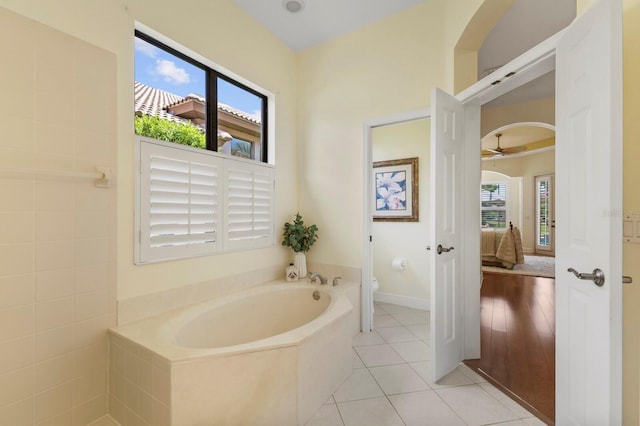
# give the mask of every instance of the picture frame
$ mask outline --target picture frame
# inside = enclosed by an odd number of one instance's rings
[[[373,202],[373,221],[419,222],[419,161],[417,157],[401,159],[373,162],[373,189],[374,193]]]

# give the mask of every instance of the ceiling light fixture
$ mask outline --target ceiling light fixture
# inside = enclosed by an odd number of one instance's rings
[[[284,0],[283,2],[283,6],[288,12],[292,13],[296,13],[301,11],[304,7],[305,6],[303,1],[301,0]]]

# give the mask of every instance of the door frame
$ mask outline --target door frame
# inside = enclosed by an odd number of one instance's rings
[[[535,235],[534,254],[539,255],[555,256],[555,172],[553,172],[534,176],[534,197]],[[539,187],[538,182],[542,180],[547,180],[548,182],[550,195],[550,207],[548,211],[549,241],[548,248],[542,248],[539,243],[538,233],[540,228],[539,221],[539,203],[540,201],[538,193]]]
[[[463,268],[462,275],[465,284],[463,290],[465,319],[464,324],[464,359],[472,359],[480,357],[480,276],[481,268],[480,245],[480,224],[476,219],[480,214],[478,183],[480,179],[481,162],[480,157],[480,110],[481,106],[555,69],[555,50],[557,42],[565,30],[562,30],[555,34],[455,96],[476,119],[470,120],[465,119],[465,130],[467,141],[465,148],[465,169],[463,204],[468,207],[477,205],[477,215],[466,214],[463,220],[463,235],[472,235],[464,238]],[[372,330],[372,307],[371,284],[373,273],[373,251],[371,246],[372,224],[372,181],[371,177],[372,163],[372,129],[376,127],[431,117],[430,107],[382,117],[364,122],[363,127],[364,142],[363,151],[363,250],[361,277],[361,331],[368,332]],[[477,134],[477,144],[473,145],[473,141]],[[471,151],[472,147],[477,148],[477,153]]]
[[[471,114],[478,121],[477,144],[473,145],[473,140],[467,132],[467,143],[463,155],[468,158],[474,155],[467,155],[472,149],[477,151],[476,156],[480,156],[479,110],[481,106],[500,96],[509,92],[555,69],[556,49],[559,40],[566,30],[562,30],[458,94],[456,98],[472,111],[477,108],[478,114]],[[475,226],[468,213],[463,221],[464,242],[466,259],[463,270],[464,283],[463,296],[465,309],[472,309],[465,313],[464,334],[464,356],[469,359],[475,354],[480,354],[480,319],[479,286],[473,295],[482,270],[469,260],[475,259],[480,260],[480,233],[473,230],[480,225],[475,215]],[[370,228],[368,214],[370,207],[368,203],[369,168],[371,167],[371,145],[366,143],[365,148],[365,209],[365,251],[367,255],[363,261],[363,278],[368,277],[368,281],[363,280],[363,296],[366,292],[364,300],[370,301],[369,287],[371,274],[371,262],[369,242]],[[479,209],[477,182],[470,186],[465,176],[463,205],[470,206],[476,203]],[[619,419],[622,410],[618,408],[613,416]],[[474,253],[467,249],[477,244],[478,248]],[[621,334],[621,323],[615,332],[617,336]],[[621,388],[614,396],[620,400]],[[370,143],[370,136],[365,135],[365,141]],[[465,119],[466,123],[468,128],[470,120]],[[559,380],[556,376],[556,387]],[[481,163],[478,159],[476,167]],[[370,318],[368,323],[370,328]]]
[[[373,168],[373,141],[372,132],[374,128],[389,125],[398,124],[411,121],[431,118],[430,107],[382,117],[367,121],[363,125],[364,144],[363,155],[363,195],[363,254],[361,276],[361,332],[368,332],[372,331],[373,303],[371,289],[373,273],[372,224],[373,207],[374,203],[372,174]]]

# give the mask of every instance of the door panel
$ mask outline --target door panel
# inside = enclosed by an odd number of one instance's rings
[[[431,159],[431,233],[433,240],[431,247],[431,341],[433,375],[434,381],[438,380],[455,368],[462,361],[464,340],[462,331],[464,318],[461,267],[461,259],[463,250],[461,237],[462,215],[462,173],[464,138],[464,110],[460,101],[438,89],[434,89],[432,96]]]
[[[619,425],[621,421],[621,342],[622,250],[621,221],[622,200],[621,79],[621,42],[622,10],[620,0],[599,0],[573,23],[558,41],[556,53],[556,121],[557,127],[556,166],[556,218],[558,226],[556,232],[556,299],[557,303],[556,344],[556,424],[587,425]],[[605,273],[605,283],[599,287],[591,280],[582,279],[567,271],[570,267],[581,273],[590,273],[598,267]]]

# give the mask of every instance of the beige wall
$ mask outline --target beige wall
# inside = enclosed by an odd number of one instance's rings
[[[490,133],[507,125],[518,123],[542,123],[555,126],[555,97],[540,99],[508,105],[492,107],[488,106],[482,108],[481,113],[481,135],[483,137]]]
[[[0,193],[3,201],[0,205],[0,423],[15,425],[48,424],[85,425],[105,413],[107,406],[107,351],[106,328],[116,324],[116,188],[96,188],[92,179],[53,179],[50,173],[33,178],[32,170],[94,172],[96,164],[116,170],[116,136],[115,131],[116,57],[111,53],[0,8],[0,55],[3,59],[0,84],[3,101],[0,107],[0,128],[3,134],[0,152]],[[25,176],[6,174],[7,168],[30,172]]]
[[[164,0],[132,0],[124,2],[88,2],[81,0],[63,0],[55,2],[8,0],[0,0],[0,5],[59,29],[115,53],[117,61],[117,96],[116,101],[118,169],[118,242],[117,265],[118,299],[124,299],[188,285],[239,273],[287,264],[292,254],[277,244],[272,248],[140,266],[133,265],[134,155],[133,130],[133,34],[135,21],[142,23],[221,66],[275,94],[276,120],[272,140],[275,145],[277,162],[276,223],[284,223],[296,210],[297,179],[295,125],[296,66],[294,53],[231,1],[197,2],[192,1],[182,2],[178,8],[175,2]]]
[[[640,0],[624,0],[623,44],[624,66],[624,113],[623,117],[624,165],[623,179],[624,183],[624,210],[636,216],[640,215],[640,192],[637,187],[640,180],[640,169],[637,165],[640,154],[640,121],[637,116],[640,112],[640,57],[638,53],[640,47]],[[640,352],[638,336],[640,332],[640,264],[640,245],[626,243],[623,247],[623,273],[633,277],[635,283],[624,286],[623,353],[623,393],[624,425],[640,425],[640,394],[639,390],[640,376]]]
[[[535,177],[555,173],[555,150],[514,158],[512,157],[505,157],[498,159],[486,160],[482,162],[482,170],[496,172],[515,177],[522,177],[522,219],[521,230],[523,242],[523,248],[526,253],[533,253],[535,246]]]
[[[450,88],[450,61],[445,60],[445,56],[452,56],[453,43],[446,41],[452,28],[447,25],[447,1],[435,0],[422,3],[405,11],[334,40],[303,52],[299,56],[299,127],[300,131],[299,168],[305,172],[300,178],[299,206],[323,231],[321,238],[309,255],[314,261],[360,268],[362,263],[363,198],[363,123],[368,120],[425,107],[430,103],[430,90],[435,86]]]
[[[3,99],[0,123],[3,133],[0,167],[28,167],[30,163],[55,167],[84,169],[88,161],[111,165],[115,173],[114,190],[95,190],[90,183],[80,184],[0,181],[4,198],[1,214],[10,221],[3,220],[0,232],[1,265],[0,276],[0,367],[0,419],[18,419],[11,424],[31,424],[32,415],[39,421],[54,416],[60,425],[83,424],[106,411],[106,328],[115,323],[116,301],[184,287],[187,294],[192,285],[242,273],[285,267],[291,254],[277,243],[273,248],[142,266],[133,265],[134,222],[133,47],[134,22],[138,21],[274,94],[277,113],[273,138],[277,158],[276,221],[281,224],[297,210],[296,86],[295,54],[230,1],[176,3],[164,0],[133,0],[125,2],[89,2],[82,0],[38,1],[0,0],[0,6],[63,32],[50,37],[40,26],[32,26],[22,38],[12,27],[23,19],[1,12],[9,24],[0,25],[3,64],[1,83]],[[85,41],[76,57],[56,45],[46,50],[43,63],[37,69],[22,44],[31,42],[34,36],[64,45],[72,36]],[[45,121],[34,128],[33,117],[13,117],[33,103],[48,106]],[[22,77],[35,75],[42,79],[31,85],[15,83]],[[70,75],[83,97],[74,101]],[[95,133],[106,127],[110,138]],[[91,220],[99,221],[101,227],[91,226]],[[39,291],[47,283],[50,293]],[[24,128],[32,129],[25,139]],[[224,290],[233,291],[233,285],[227,285]],[[111,60],[105,65],[103,55]]]
[[[137,20],[276,94],[277,209],[276,216],[281,224],[298,208],[311,223],[320,225],[321,239],[309,254],[311,261],[360,268],[362,261],[362,154],[363,146],[362,123],[368,119],[428,106],[430,89],[435,86],[454,91],[454,48],[469,21],[484,1],[429,0],[399,14],[297,55],[290,51],[231,1],[177,3],[166,0],[134,0],[119,2],[72,0],[45,1],[0,0],[0,5],[113,53],[116,59],[116,143],[118,164],[117,175],[117,299],[125,299],[230,275],[238,271],[285,265],[291,255],[281,247],[144,266],[133,266],[133,89],[133,28]],[[625,160],[624,184],[625,210],[640,211],[640,195],[635,187],[640,180],[640,170],[635,165],[640,154],[640,121],[636,119],[640,106],[640,62],[637,53],[640,42],[640,0],[624,0],[625,86],[624,138]],[[638,425],[640,369],[638,341],[640,292],[637,283],[624,288],[624,420],[627,425]],[[640,282],[639,246],[626,244],[624,248],[624,272]],[[5,198],[4,205],[25,201],[24,190],[17,189],[12,197]],[[13,47],[14,36],[7,36],[8,45]],[[34,68],[27,64],[23,71],[30,72]],[[2,125],[3,132],[16,127]],[[36,227],[32,220],[24,228]]]
[[[425,248],[429,243],[429,226],[430,208],[429,203],[430,119],[423,119],[377,127],[372,130],[372,145],[373,161],[395,160],[403,158],[418,157],[419,161],[419,222],[373,222],[372,228],[373,244],[373,272],[379,283],[379,293],[401,297],[397,302],[403,300],[412,302],[419,306],[429,307],[429,276],[428,257]],[[396,257],[406,258],[406,269],[400,272],[391,268],[392,260]]]
[[[362,122],[371,118],[427,106],[430,102],[428,94],[431,87],[437,86],[453,91],[453,49],[469,21],[484,2],[479,0],[472,3],[450,1],[445,4],[438,0],[426,2],[395,16],[305,52],[300,55],[300,116],[300,168],[309,171],[302,179],[299,198],[301,207],[313,212],[328,231],[313,256],[327,263],[336,263],[357,267],[361,266],[362,170]],[[634,184],[640,181],[640,170],[634,164],[640,155],[640,122],[635,117],[640,109],[640,62],[636,54],[640,43],[640,0],[624,0],[625,88],[624,138],[625,160],[624,184],[625,210],[640,211],[640,196]],[[638,385],[640,381],[638,332],[640,327],[640,292],[636,284],[625,287],[624,340],[624,425],[637,425],[640,400]],[[624,244],[624,272],[640,281],[639,246]],[[541,102],[541,116],[552,115],[553,100],[545,100]],[[461,58],[457,64],[470,65],[474,60]],[[456,83],[456,89],[466,87],[463,81]],[[585,1],[578,1],[578,12],[582,10]],[[348,218],[342,222],[345,210],[350,212]],[[464,81],[466,73],[456,73]],[[325,201],[330,193],[333,203]],[[550,124],[553,120],[539,119]]]

